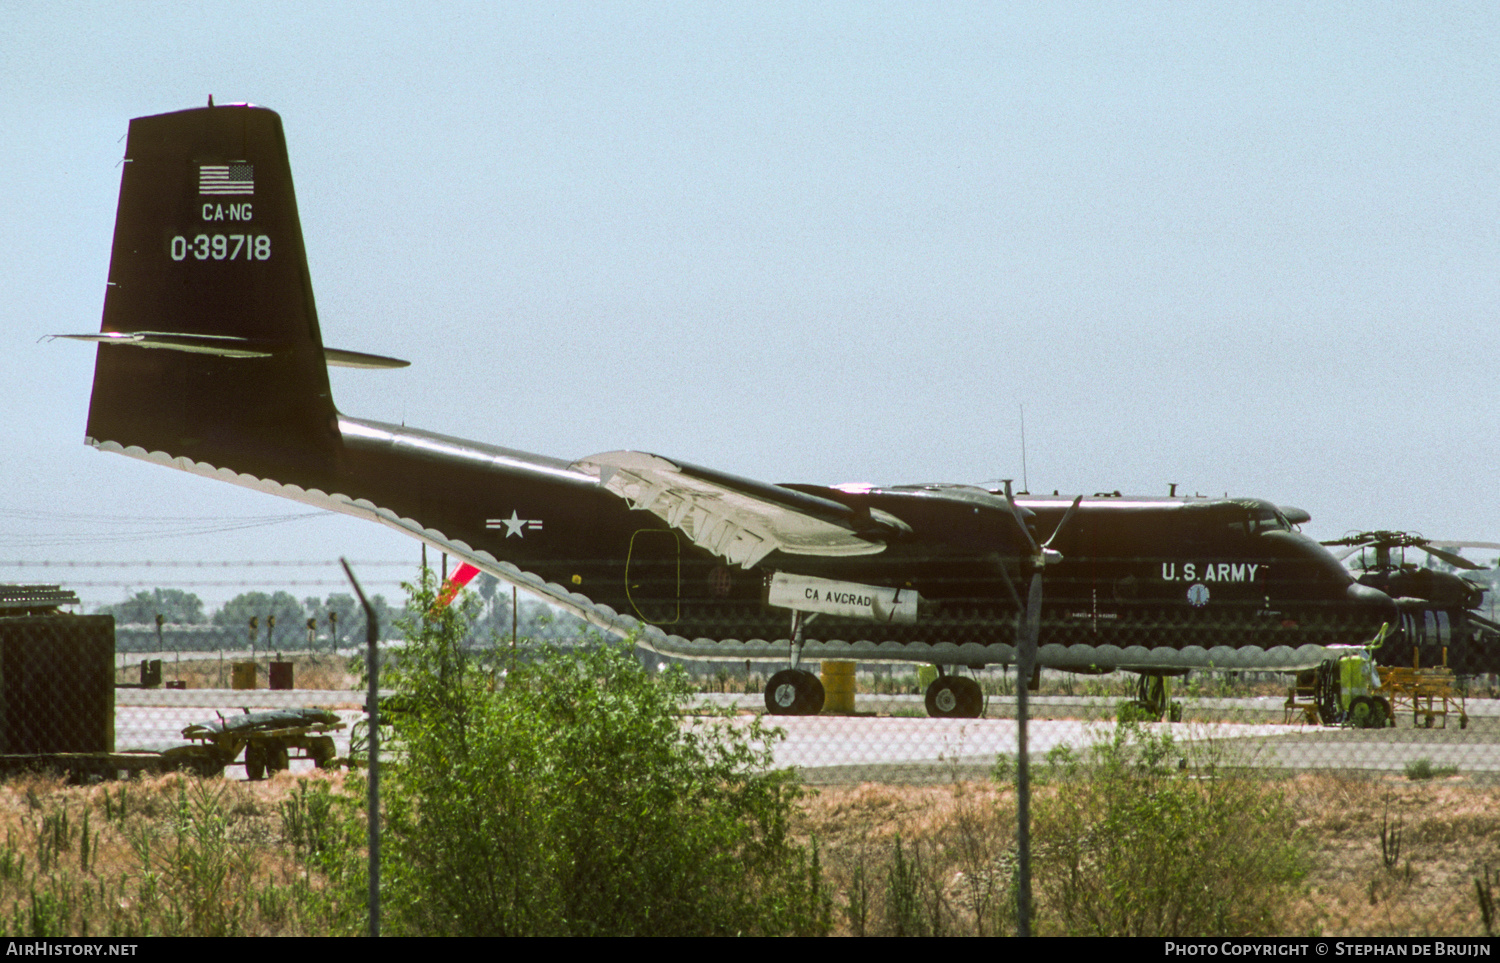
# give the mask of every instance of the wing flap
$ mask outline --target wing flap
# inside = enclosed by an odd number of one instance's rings
[[[632,509],[647,510],[690,538],[696,545],[748,570],[774,551],[826,557],[843,557],[876,554],[886,549],[884,538],[906,528],[894,517],[862,513],[836,501],[668,460],[648,453],[624,451],[594,455],[574,463],[572,469],[597,477],[601,486],[625,500]]]

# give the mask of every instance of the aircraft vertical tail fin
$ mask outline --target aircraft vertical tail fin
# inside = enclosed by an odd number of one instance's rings
[[[282,481],[323,478],[341,449],[281,121],[272,110],[243,105],[203,108],[135,119],[130,124],[103,316],[97,358],[87,429],[88,443],[201,471],[206,466]]]

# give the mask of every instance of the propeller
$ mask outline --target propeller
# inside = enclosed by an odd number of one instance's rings
[[[1005,480],[1005,498],[1030,549],[1032,574],[1022,621],[1018,629],[1017,642],[1019,669],[1028,681],[1033,670],[1039,631],[1039,621],[1042,596],[1042,578],[1045,567],[1062,561],[1063,557],[1053,546],[1078,510],[1083,496],[1076,497],[1045,543],[1039,546],[1032,535],[1021,510],[1014,500],[1010,480]]]
[[[1079,507],[1082,496],[1076,498],[1045,543],[1038,547],[1012,494],[1010,480],[1004,480],[1005,498],[1030,550],[1032,574],[1017,634],[1017,784],[1018,823],[1017,838],[1018,870],[1018,936],[1030,936],[1031,898],[1028,735],[1028,688],[1035,671],[1043,590],[1043,573],[1046,566],[1062,561],[1062,555],[1052,547]]]

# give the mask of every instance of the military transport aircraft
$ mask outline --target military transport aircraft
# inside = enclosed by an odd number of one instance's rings
[[[1039,665],[1092,673],[1122,668],[1160,677],[1198,668],[1297,670],[1323,662],[1326,644],[1361,642],[1397,618],[1387,595],[1357,583],[1328,551],[1294,529],[1307,515],[1254,499],[1011,496],[1007,490],[962,485],[838,486],[763,483],[651,454],[619,450],[577,459],[551,458],[344,415],[331,398],[326,365],[393,366],[401,361],[324,347],[317,319],[281,121],[266,108],[211,106],[133,120],[130,126],[101,332],[78,337],[99,343],[87,434],[90,445],[385,523],[659,652],[690,658],[788,660],[766,687],[768,710],[792,715],[819,711],[823,688],[801,659],[901,660],[945,667],[926,695],[931,714],[976,717],[984,707],[978,684],[946,669],[1017,662],[1017,639],[1037,637]]]

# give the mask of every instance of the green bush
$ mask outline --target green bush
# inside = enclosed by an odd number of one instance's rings
[[[1200,935],[1264,935],[1277,932],[1285,904],[1305,870],[1297,847],[1294,815],[1279,788],[1268,782],[1186,769],[1171,736],[1126,723],[1085,755],[1066,761],[1069,770],[1053,792],[1039,797],[1036,809],[1037,888],[1041,929],[1073,935],[1181,936]]]
[[[541,663],[513,666],[503,675],[483,661],[483,651],[464,647],[467,613],[452,607],[405,624],[407,643],[393,662],[392,681],[407,695],[405,710],[392,718],[395,763],[388,769],[382,898],[390,933],[421,935],[814,933],[826,931],[831,908],[813,855],[788,838],[787,821],[798,790],[788,774],[770,770],[773,732],[720,717],[683,717],[678,710],[690,687],[680,671],[653,675],[640,665],[629,646],[604,646],[584,654],[554,654]],[[407,612],[431,612],[434,585],[417,586]]]
[[[1458,767],[1450,765],[1435,765],[1429,758],[1423,757],[1407,763],[1404,767],[1404,774],[1407,779],[1413,781],[1422,781],[1452,776],[1457,774]]]

